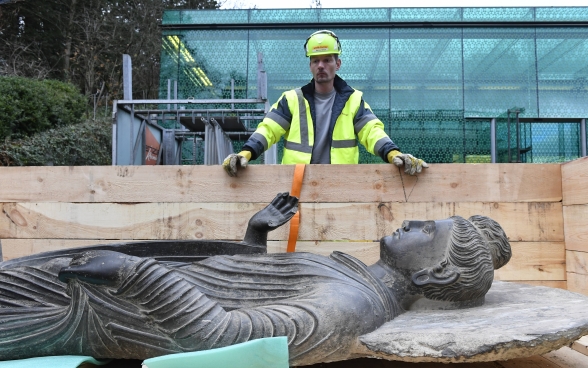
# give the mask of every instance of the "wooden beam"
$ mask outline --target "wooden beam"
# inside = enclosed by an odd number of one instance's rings
[[[588,275],[571,272],[567,272],[567,289],[570,291],[580,293],[588,296]]]
[[[250,217],[264,207],[266,203],[143,203],[129,204],[107,203],[25,203],[0,203],[0,238],[109,239],[223,239],[242,240]],[[299,239],[309,241],[330,241],[341,240],[376,241],[398,229],[405,219],[443,219],[457,214],[466,218],[475,214],[487,215],[500,223],[511,241],[563,241],[563,218],[561,212],[561,203],[504,203],[472,202],[450,203],[408,203],[389,202],[385,203],[302,203]],[[285,226],[269,234],[271,240],[286,240],[288,228]]]
[[[567,281],[564,280],[560,281],[544,280],[540,281],[530,280],[507,280],[510,282],[514,282],[531,285],[536,286],[542,286],[556,288],[567,290]]]
[[[573,273],[586,276],[588,280],[588,252],[583,252],[566,250],[566,269],[568,273]]]
[[[565,247],[563,242],[511,242],[512,254],[512,258],[505,266],[500,269],[495,271],[495,279],[500,280],[515,280],[519,281],[528,280],[532,280],[559,281],[566,280],[565,255]]]
[[[577,367],[588,367],[588,357],[566,346],[564,346],[558,350],[542,355],[544,357],[554,364],[558,367],[570,367],[568,368]]]
[[[585,184],[588,183],[588,157],[584,157],[576,160],[565,163],[561,165],[562,185],[562,189],[563,205],[588,204],[588,186]]]
[[[572,345],[572,349],[587,356],[588,356],[588,335],[587,335],[574,342]]]
[[[583,205],[577,205],[563,206],[563,212],[565,231],[565,235],[566,249],[580,251],[588,252],[588,222],[585,220],[588,219],[588,204]]]
[[[207,203],[232,202],[269,202],[277,192],[290,191],[294,165],[252,165],[240,172],[238,178],[231,178],[218,166],[200,166],[146,166],[4,167],[0,168],[0,202],[40,202],[107,203],[178,202]],[[401,174],[397,168],[389,164],[370,165],[308,165],[305,175],[301,195],[302,202],[460,202],[557,202],[561,200],[561,170],[559,164],[434,164],[417,177]]]
[[[588,252],[580,252],[572,250],[566,250],[566,265],[568,284],[568,290],[586,295],[588,295]]]

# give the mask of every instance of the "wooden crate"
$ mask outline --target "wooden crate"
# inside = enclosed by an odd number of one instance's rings
[[[566,252],[566,266],[568,285],[569,290],[581,293],[588,295],[588,158],[584,158],[566,163],[561,166],[562,174],[562,184],[563,210]]]
[[[560,287],[566,287],[564,220],[562,205],[561,164],[435,164],[417,177],[407,176],[390,164],[373,165],[307,165],[301,193],[301,223],[297,250],[313,252],[327,255],[334,250],[344,251],[369,264],[379,259],[379,238],[393,232],[406,219],[440,219],[455,215],[466,217],[476,214],[488,215],[502,224],[511,241],[514,255],[511,262],[496,274],[497,279]],[[50,167],[0,168],[0,231],[4,260],[44,251],[109,242],[151,239],[242,239],[250,216],[265,206],[279,192],[289,191],[294,168],[290,165],[258,165],[242,170],[238,178],[229,178],[219,166]],[[269,252],[285,252],[289,227],[285,226],[269,234]]]

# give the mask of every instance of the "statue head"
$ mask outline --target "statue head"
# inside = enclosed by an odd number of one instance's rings
[[[482,299],[491,286],[493,279],[493,270],[502,267],[511,257],[510,245],[504,231],[498,223],[488,217],[476,215],[467,220],[458,216],[436,221],[405,221],[400,229],[381,240],[381,259],[389,266],[409,279],[417,292],[432,300],[458,302]]]

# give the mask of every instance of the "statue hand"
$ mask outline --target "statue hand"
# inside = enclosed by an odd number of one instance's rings
[[[116,252],[104,250],[82,252],[77,255],[71,261],[69,266],[61,269],[58,275],[60,281],[65,282],[71,279],[77,279],[88,283],[113,287],[117,287],[120,283],[127,275],[142,259],[138,257],[131,256]]]
[[[249,227],[261,231],[272,231],[290,220],[298,210],[298,198],[289,195],[286,191],[285,193],[280,193],[273,199],[271,203],[252,217],[249,222]]]
[[[394,150],[388,153],[388,162],[392,163],[398,167],[404,166],[404,172],[410,175],[420,174],[423,168],[429,168],[428,164],[423,160],[415,157],[410,154],[404,154],[398,150]]]
[[[291,219],[298,210],[298,198],[291,196],[287,192],[278,194],[269,205],[254,215],[249,221],[247,230],[243,241],[245,244],[264,247],[267,247],[267,233],[284,224]]]

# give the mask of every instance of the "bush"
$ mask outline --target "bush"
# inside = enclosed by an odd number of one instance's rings
[[[86,107],[86,100],[73,85],[57,81],[49,80],[41,81],[19,77],[0,77],[0,141],[7,137],[22,138],[51,128],[78,123]]]
[[[63,166],[86,165],[110,165],[112,153],[112,129],[111,120],[106,118],[98,121],[88,121],[74,125],[70,125],[48,130],[17,141],[8,141],[0,145],[0,166],[37,166],[50,165]]]

